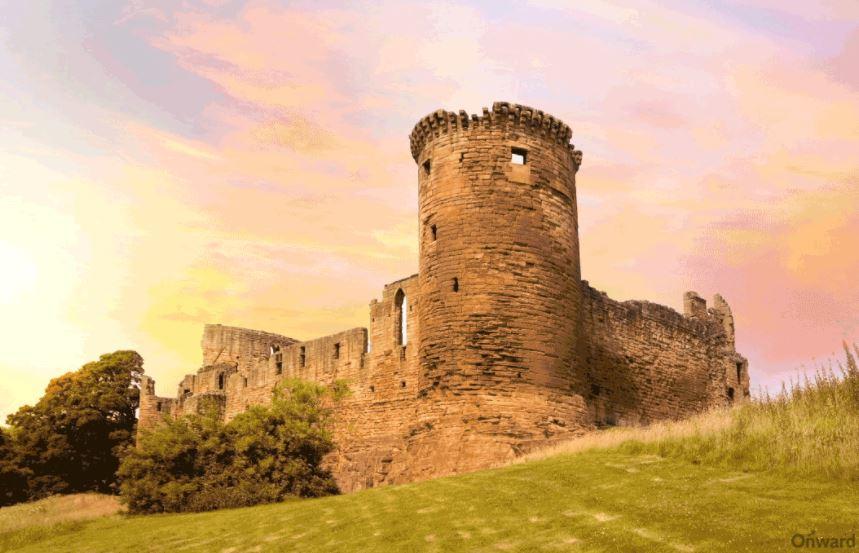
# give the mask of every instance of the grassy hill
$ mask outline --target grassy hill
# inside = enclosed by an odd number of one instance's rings
[[[855,482],[792,477],[781,473],[743,472],[646,454],[599,448],[560,454],[492,470],[409,485],[382,488],[341,496],[209,513],[130,517],[115,515],[86,522],[68,523],[40,528],[9,530],[0,525],[0,547],[23,551],[313,551],[680,551],[790,551],[792,535],[816,530],[818,536],[843,536],[851,533],[859,518],[859,486]],[[6,511],[27,507],[19,506],[0,510],[0,520],[7,518]]]
[[[859,371],[849,351],[843,376],[820,372],[817,379],[783,396],[728,411],[716,411],[688,421],[637,429],[613,430],[586,437],[531,456],[511,466],[419,483],[380,488],[349,495],[206,513],[128,517],[108,508],[69,520],[58,502],[43,508],[38,503],[0,509],[0,550],[33,551],[198,551],[232,553],[248,551],[410,551],[429,551],[736,552],[795,551],[792,541],[799,534],[839,539],[853,535],[859,523]]]

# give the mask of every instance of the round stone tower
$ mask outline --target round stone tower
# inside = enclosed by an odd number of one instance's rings
[[[569,143],[572,133],[567,125],[546,113],[523,105],[496,102],[480,116],[439,110],[421,119],[410,134],[411,152],[418,166],[420,234],[419,280],[421,395],[439,398],[472,394],[485,396],[475,402],[484,418],[518,416],[529,419],[511,423],[510,431],[525,436],[536,430],[532,424],[543,416],[567,419],[580,415],[584,407],[576,401],[576,358],[582,297],[581,292],[575,177],[582,155]],[[504,414],[513,409],[518,415]]]

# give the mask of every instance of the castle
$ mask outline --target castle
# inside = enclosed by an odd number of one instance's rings
[[[439,110],[419,120],[410,136],[411,153],[417,165],[419,193],[419,273],[384,285],[380,299],[370,301],[370,328],[356,328],[305,342],[272,333],[218,325],[204,326],[202,368],[181,380],[176,398],[156,397],[152,379],[143,378],[138,427],[145,430],[163,417],[197,412],[204,402],[215,403],[227,420],[253,404],[269,402],[273,387],[284,378],[295,377],[325,383],[347,380],[352,394],[339,404],[334,431],[338,448],[327,460],[343,492],[484,468],[504,462],[530,450],[606,425],[635,425],[663,419],[676,419],[712,407],[744,401],[749,395],[748,363],[735,351],[733,318],[727,302],[716,294],[711,307],[693,291],[684,295],[684,313],[645,301],[616,302],[580,279],[576,178],[583,156],[570,142],[571,128],[547,113],[521,105],[498,102],[478,116]]]

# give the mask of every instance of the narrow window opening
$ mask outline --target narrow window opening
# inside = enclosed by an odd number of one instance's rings
[[[734,389],[733,387],[729,387],[727,390],[727,394],[729,399],[733,401],[734,397]]]
[[[406,383],[405,381],[401,381],[401,388],[405,388],[406,387]]]
[[[512,148],[511,161],[514,164],[521,165],[525,165],[527,162],[527,150],[520,148]]]
[[[283,363],[280,361],[279,360],[276,364],[276,374],[280,375],[283,371]]]
[[[423,169],[425,174],[429,176],[431,169],[431,162],[430,160],[426,160],[423,164]]]
[[[437,227],[436,225],[432,225],[431,228],[431,233],[433,242],[434,241],[437,239]]]
[[[464,152],[461,152],[460,154],[459,161],[461,164],[464,160],[465,155]]]
[[[246,388],[248,385],[248,379],[245,375],[245,377],[243,377],[243,386]]]
[[[452,289],[454,292],[458,292],[459,290],[459,285],[458,278],[454,277],[452,283]]]
[[[223,390],[225,381],[224,375],[222,372],[218,377],[218,389],[219,389]]]
[[[370,388],[370,392],[375,392],[375,389],[374,385],[371,385]]]
[[[737,374],[737,378],[738,382],[741,382],[742,378],[742,373],[743,365],[740,361],[736,364]]]
[[[334,344],[334,359],[339,359],[340,357],[340,353],[341,345],[339,342]]]
[[[271,345],[270,348],[270,354],[273,355],[278,354],[276,353],[280,352],[280,346],[278,345]]]
[[[399,289],[396,294],[394,299],[395,315],[395,320],[394,324],[395,328],[395,338],[397,345],[406,345],[407,341],[407,325],[408,301],[402,289]]]
[[[159,400],[156,405],[156,409],[157,411],[161,411],[162,409],[162,404]]]
[[[306,353],[305,346],[301,346],[300,349],[299,362],[299,366],[303,368],[306,364]]]

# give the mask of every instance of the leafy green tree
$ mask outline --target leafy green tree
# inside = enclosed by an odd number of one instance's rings
[[[27,473],[17,464],[16,454],[12,435],[6,430],[0,427],[0,506],[8,505],[25,500],[27,496]]]
[[[281,501],[289,497],[311,497],[338,493],[331,473],[322,468],[322,458],[335,447],[329,429],[333,403],[344,395],[342,383],[329,388],[317,384],[291,379],[276,389],[270,406],[254,406],[225,425],[214,412],[169,420],[142,434],[137,447],[130,451],[120,466],[121,493],[131,512],[139,513],[150,512],[200,511]]]
[[[93,490],[108,493],[116,491],[116,473],[121,452],[133,442],[136,425],[135,413],[139,402],[139,381],[143,371],[143,358],[135,351],[117,351],[85,365],[77,371],[64,374],[50,382],[42,398],[34,406],[24,406],[6,420],[14,429],[14,458],[19,468],[27,473],[29,498],[36,498],[55,493],[70,493]]]

